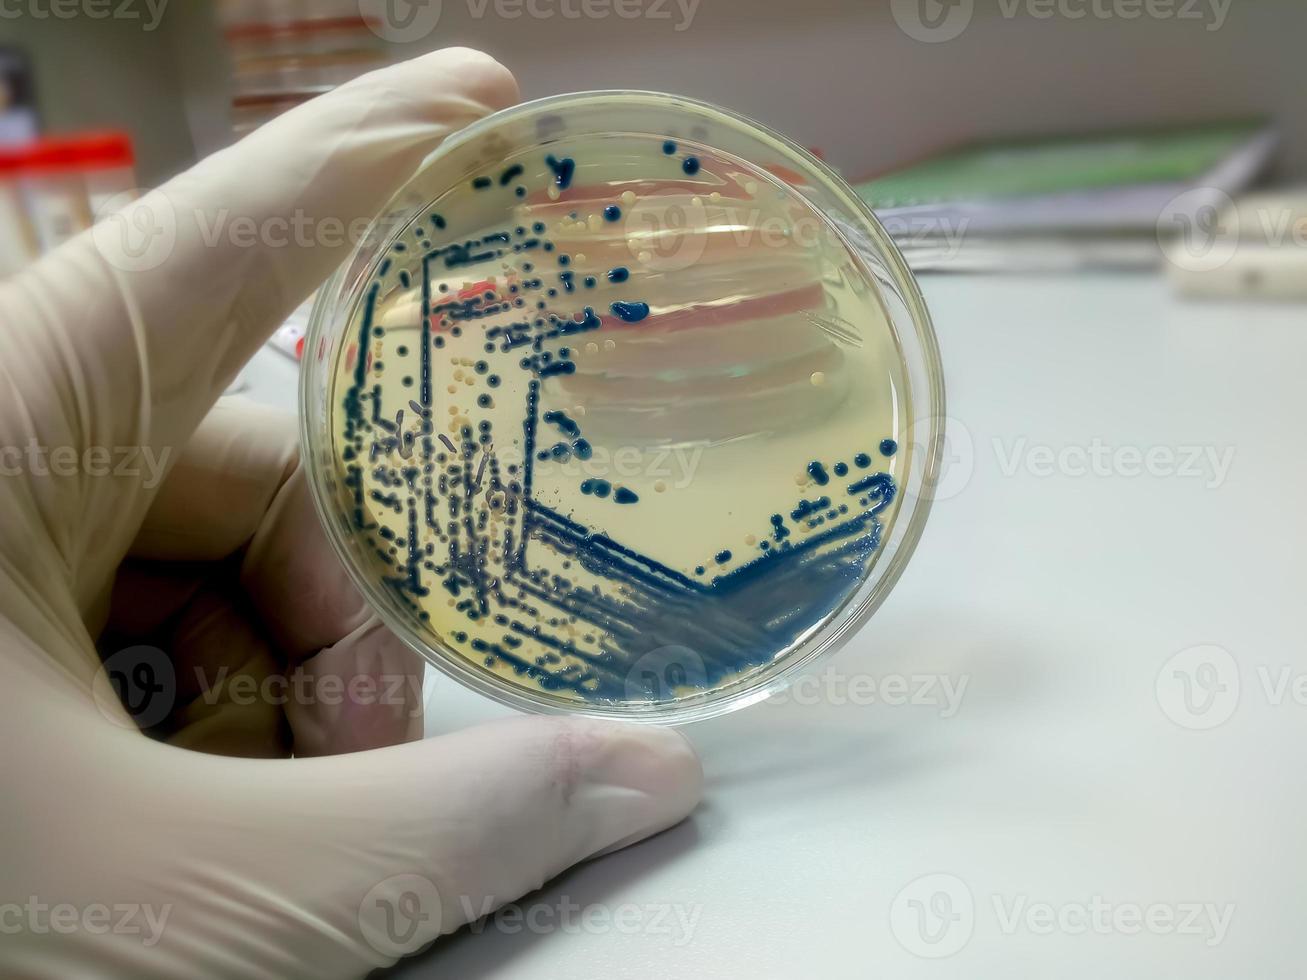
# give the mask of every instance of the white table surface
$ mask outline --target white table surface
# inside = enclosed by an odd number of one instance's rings
[[[923,281],[945,358],[952,436],[942,493],[913,562],[872,623],[815,674],[819,682],[785,704],[767,703],[688,729],[706,767],[706,801],[691,820],[653,840],[568,873],[522,904],[565,928],[526,930],[515,919],[451,937],[392,971],[394,977],[600,978],[1133,977],[1300,977],[1307,966],[1303,937],[1307,687],[1307,648],[1297,624],[1304,608],[1303,423],[1307,418],[1307,307],[1181,304],[1153,276],[926,277]],[[438,677],[427,726],[438,733],[507,712]],[[253,396],[293,407],[293,367],[267,350],[248,369]],[[934,685],[921,704],[894,703],[898,683]],[[1142,474],[1129,447],[1154,453]]]

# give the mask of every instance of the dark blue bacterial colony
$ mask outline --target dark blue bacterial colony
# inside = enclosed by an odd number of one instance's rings
[[[706,541],[693,571],[680,571],[591,524],[543,503],[532,485],[538,466],[591,458],[584,417],[542,406],[542,386],[576,371],[576,346],[610,332],[648,329],[658,310],[630,289],[630,270],[618,265],[579,279],[541,221],[525,221],[470,238],[449,240],[452,221],[432,212],[413,222],[378,261],[344,345],[338,407],[340,498],[352,531],[381,583],[412,616],[468,660],[522,685],[570,699],[607,702],[672,699],[727,683],[783,654],[833,612],[861,582],[880,543],[898,489],[886,463],[899,450],[895,440],[873,431],[838,458],[795,460],[807,478],[801,487],[740,488],[775,495],[778,506],[741,548],[739,541]],[[385,360],[403,385],[405,402],[383,397],[381,346],[378,298],[411,283],[421,289],[421,320],[404,327],[405,344],[385,349]],[[557,151],[544,157],[535,178],[520,163],[470,179],[471,191],[519,199],[542,179],[565,191],[577,175],[576,160]],[[578,500],[638,517],[647,501],[620,479],[577,479]],[[653,143],[651,169],[683,179],[700,171],[700,161],[670,139]],[[513,265],[514,276],[454,290],[441,280],[487,262]],[[442,388],[451,363],[459,365],[448,388],[487,412],[445,417]],[[478,356],[451,361],[449,345],[474,341]],[[614,222],[623,212],[617,200],[600,202],[595,213]]]

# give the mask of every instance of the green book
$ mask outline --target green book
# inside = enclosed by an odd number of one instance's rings
[[[1264,167],[1276,144],[1276,132],[1264,121],[1252,120],[1163,130],[1015,140],[974,144],[855,185],[856,192],[883,217],[923,215],[969,219],[992,231],[1062,228],[1140,227],[1152,224],[1166,203],[1187,189],[1208,186],[1233,195],[1248,185]]]

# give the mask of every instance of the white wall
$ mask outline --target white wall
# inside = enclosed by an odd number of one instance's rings
[[[1280,172],[1297,178],[1307,176],[1307,112],[1304,108],[1303,38],[1307,38],[1307,5],[1297,0],[977,0],[970,26],[953,41],[931,44],[913,40],[896,25],[887,0],[700,0],[687,29],[676,31],[684,0],[666,0],[669,19],[564,19],[560,11],[580,9],[584,0],[533,0],[537,8],[558,11],[555,17],[504,19],[494,12],[509,0],[443,0],[439,26],[424,42],[397,50],[397,55],[460,42],[487,48],[516,70],[528,97],[588,88],[627,87],[667,90],[714,101],[760,119],[804,144],[820,147],[850,177],[860,177],[967,138],[1006,133],[1057,131],[1270,112],[1287,131]],[[177,168],[226,130],[223,54],[206,0],[171,0],[162,30],[149,35],[128,23],[81,22],[0,24],[7,37],[20,32],[38,56],[38,83],[50,123],[64,127],[118,121],[136,132],[144,177],[154,180]],[[1209,20],[1038,19],[1028,13],[1027,2],[1070,5],[1191,4]],[[1230,4],[1220,30],[1207,30],[1213,2]],[[1004,17],[999,3],[1020,5],[1018,16]],[[588,0],[604,10],[612,0]]]
[[[859,177],[959,141],[993,134],[1066,130],[1270,112],[1286,125],[1285,172],[1307,176],[1307,5],[1297,0],[1230,0],[1225,22],[1214,32],[1193,20],[1040,20],[1024,13],[1005,19],[999,0],[976,0],[973,21],[958,38],[944,43],[922,43],[907,36],[892,18],[888,0],[702,0],[689,27],[680,33],[666,20],[507,20],[469,16],[469,0],[445,0],[438,30],[427,47],[463,42],[487,48],[515,69],[528,97],[584,88],[625,87],[662,89],[714,101],[760,119],[804,144],[819,146],[850,177]],[[1092,0],[1059,0],[1079,10]],[[1196,0],[1208,12],[1213,0]]]

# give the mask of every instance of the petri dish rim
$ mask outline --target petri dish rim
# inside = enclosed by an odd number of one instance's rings
[[[932,321],[918,286],[898,248],[872,211],[831,168],[798,144],[745,115],[693,98],[644,90],[610,89],[561,94],[524,102],[484,117],[448,137],[425,158],[409,181],[395,192],[343,263],[319,290],[310,315],[299,387],[301,453],[315,510],[334,551],[350,578],[383,623],[423,659],[454,680],[499,704],[534,713],[572,715],[668,725],[686,724],[711,718],[758,702],[787,687],[814,664],[837,651],[869,621],[901,577],[923,533],[937,487],[944,445],[945,397],[942,363]],[[329,382],[320,372],[334,370],[337,352],[331,335],[341,311],[347,319],[357,299],[351,281],[366,283],[384,258],[384,249],[373,245],[392,241],[391,229],[407,225],[412,209],[397,209],[414,183],[437,161],[502,126],[530,116],[594,102],[685,109],[726,120],[801,165],[858,220],[875,251],[870,256],[828,215],[832,229],[865,265],[871,257],[885,264],[885,276],[865,268],[879,286],[903,304],[909,322],[903,324],[890,308],[885,311],[900,348],[905,327],[910,327],[918,346],[914,356],[903,355],[910,389],[908,426],[912,459],[901,485],[900,512],[911,501],[908,514],[897,513],[889,533],[861,583],[794,648],[741,682],[672,702],[606,704],[556,699],[480,672],[431,632],[424,636],[411,627],[386,594],[361,571],[332,507],[335,498],[327,477],[334,476],[335,454],[329,450],[320,459],[313,424],[321,408],[314,399]]]

